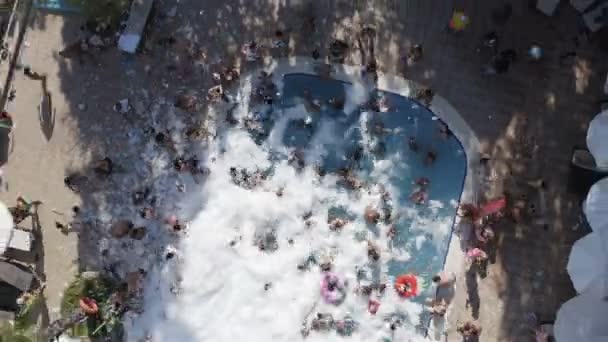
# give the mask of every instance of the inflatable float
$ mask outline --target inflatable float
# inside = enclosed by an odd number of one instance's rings
[[[418,291],[418,285],[416,276],[412,274],[405,274],[398,276],[396,280],[394,285],[397,292],[401,297],[408,298],[416,296]]]
[[[90,315],[96,315],[98,312],[98,306],[95,300],[92,299],[87,297],[84,297],[79,300],[79,305],[85,314]]]
[[[338,278],[335,274],[329,272],[325,273],[321,281],[321,296],[326,303],[337,305],[341,303],[344,299],[346,294],[344,282]]]

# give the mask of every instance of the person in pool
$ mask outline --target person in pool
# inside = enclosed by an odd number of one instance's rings
[[[439,132],[442,138],[446,140],[448,139],[452,136],[452,132],[451,131],[445,123],[440,122],[440,125]]]
[[[429,166],[432,165],[433,165],[437,158],[437,153],[433,150],[429,150],[426,155],[425,160],[425,165]]]
[[[393,225],[391,225],[387,231],[386,236],[387,234],[387,238],[391,240],[395,238],[397,234],[397,230],[395,226]]]
[[[408,140],[408,146],[410,150],[410,151],[414,152],[418,152],[419,147],[418,146],[416,139],[414,136],[410,136]]]
[[[415,184],[421,186],[421,187],[425,187],[429,185],[430,184],[430,180],[428,178],[424,177],[421,177],[416,180]]]
[[[419,189],[411,194],[410,196],[410,200],[414,203],[418,205],[424,204],[427,200],[428,199],[428,195],[425,190],[421,189]]]

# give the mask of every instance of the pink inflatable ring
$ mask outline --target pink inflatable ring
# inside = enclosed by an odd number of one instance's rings
[[[346,294],[345,287],[345,283],[338,278],[335,274],[329,272],[325,273],[321,281],[321,296],[326,303],[337,305],[341,303],[344,299]]]

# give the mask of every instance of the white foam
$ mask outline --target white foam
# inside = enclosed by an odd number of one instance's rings
[[[370,269],[377,268],[385,283],[392,284],[392,279],[386,275],[388,259],[407,261],[411,255],[404,249],[392,249],[385,233],[375,236],[368,231],[362,215],[368,205],[379,206],[380,192],[375,186],[355,197],[336,185],[336,177],[331,175],[320,179],[311,168],[329,149],[339,147],[345,139],[335,133],[333,120],[323,119],[312,140],[313,148],[306,150],[307,167],[299,174],[285,160],[274,164],[270,161],[270,151],[287,154],[288,150],[281,141],[289,119],[306,117],[304,106],[298,106],[283,111],[265,144],[258,146],[244,130],[233,128],[221,131],[215,143],[209,145],[204,163],[211,172],[204,185],[199,188],[179,207],[193,210],[202,206],[188,226],[188,230],[179,247],[180,252],[178,256],[159,265],[150,272],[145,291],[145,311],[140,315],[131,314],[127,319],[128,340],[135,341],[147,336],[153,341],[264,341],[294,341],[302,339],[300,332],[302,323],[310,312],[329,312],[338,320],[350,314],[360,325],[349,341],[380,341],[384,339],[418,341],[425,340],[414,332],[423,309],[421,305],[401,298],[390,287],[383,295],[377,315],[367,312],[367,298],[355,294],[356,266]],[[333,258],[333,272],[348,282],[346,300],[338,307],[319,300],[321,273],[315,266],[309,271],[300,271],[295,266],[312,254]],[[232,182],[229,172],[231,167],[265,170],[273,166],[273,174],[262,185],[252,190],[243,189]],[[414,219],[411,230],[430,234],[432,239],[444,239],[450,228],[444,221],[418,217],[416,208],[405,208],[405,213]],[[338,232],[330,231],[327,224],[327,211],[332,206],[339,206],[354,214],[354,219]],[[261,251],[253,242],[262,229],[275,229],[279,248],[275,252]],[[376,161],[373,175],[382,181],[392,177],[400,160],[398,156],[389,156],[388,160]],[[353,86],[346,102],[347,113],[366,100],[367,90]],[[381,249],[381,262],[377,266],[369,265],[366,239],[372,239]],[[395,313],[407,315],[407,323],[395,333],[389,329],[386,319]],[[313,331],[306,341],[344,341],[335,332],[323,333]],[[306,227],[301,216],[311,210],[313,225]],[[247,107],[243,103],[235,112],[236,117],[247,115]],[[245,89],[236,97],[246,102],[250,90]],[[415,241],[418,250],[427,239],[423,236]],[[167,160],[158,159],[157,168],[166,168]],[[398,189],[389,186],[388,191],[394,196],[398,196]],[[283,189],[282,197],[275,194],[279,188]],[[378,229],[384,233],[387,227],[380,225]],[[264,284],[273,284],[266,292]]]

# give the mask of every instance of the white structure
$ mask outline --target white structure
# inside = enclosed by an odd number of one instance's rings
[[[608,168],[608,111],[603,111],[594,117],[594,118],[589,124],[586,141],[588,149],[594,157],[597,165],[600,168]]]
[[[8,247],[12,237],[12,233],[14,225],[13,219],[11,214],[8,209],[4,203],[0,202],[0,254],[3,254]]]
[[[597,182],[591,187],[583,205],[583,210],[587,220],[592,230],[596,231],[596,230],[608,228],[608,177],[606,177]]]
[[[0,254],[3,254],[7,248],[12,248],[30,252],[32,243],[32,234],[26,231],[13,228],[15,227],[12,215],[4,203],[0,202]]]
[[[605,323],[608,316],[608,300],[602,294],[605,290],[604,284],[598,283],[593,283],[585,292],[563,304],[558,312],[554,328],[556,342],[603,342],[608,341],[608,324]]]
[[[153,4],[153,0],[134,0],[131,6],[129,18],[125,29],[118,42],[118,47],[123,51],[130,53],[135,53],[138,46],[141,40],[146,23]]]
[[[567,269],[574,286],[578,293],[583,293],[588,289],[591,284],[608,284],[608,227],[604,227],[587,235],[580,239],[573,245],[568,262]],[[608,295],[607,291],[602,295]]]

